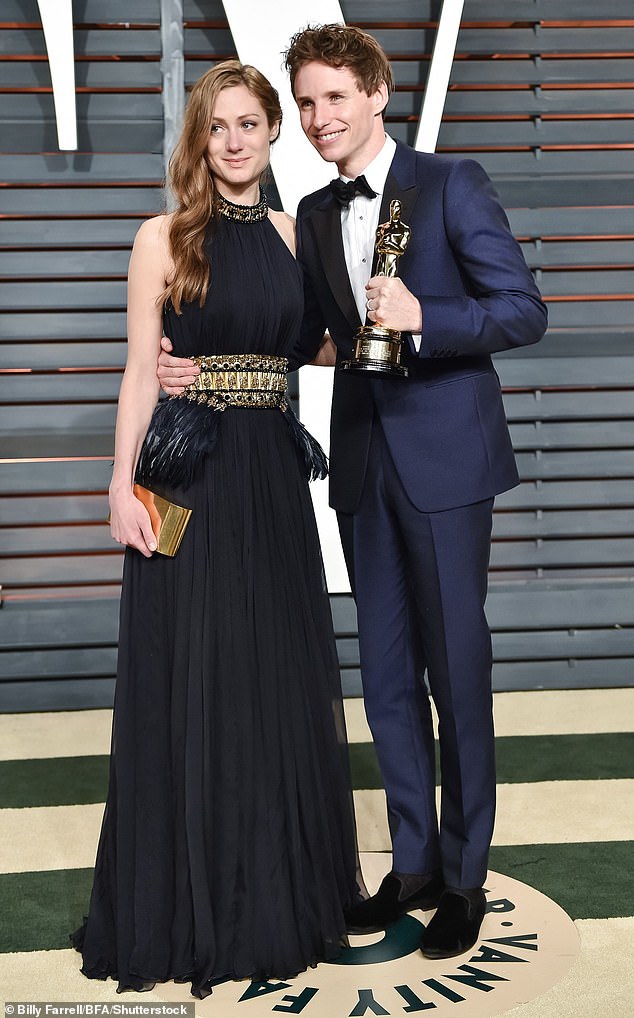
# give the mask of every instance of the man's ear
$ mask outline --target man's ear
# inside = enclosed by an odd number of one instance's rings
[[[377,90],[374,95],[375,109],[375,115],[381,115],[386,109],[389,99],[389,92],[386,83],[383,81]]]

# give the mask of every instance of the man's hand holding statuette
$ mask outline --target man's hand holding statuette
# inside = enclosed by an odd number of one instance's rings
[[[417,334],[422,332],[422,309],[418,300],[407,288],[399,277],[373,276],[366,285],[366,305],[369,320],[391,329]]]

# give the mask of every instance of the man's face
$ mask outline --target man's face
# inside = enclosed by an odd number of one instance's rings
[[[325,161],[336,163],[342,174],[352,177],[363,171],[382,147],[384,140],[383,122],[380,114],[387,102],[387,88],[384,83],[377,92],[370,96],[360,88],[352,71],[346,67],[336,68],[318,61],[311,61],[301,66],[295,78],[294,91],[304,133]]]

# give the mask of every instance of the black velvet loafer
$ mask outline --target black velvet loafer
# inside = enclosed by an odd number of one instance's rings
[[[437,907],[444,888],[444,883],[441,873],[435,873],[421,879],[420,884],[410,891],[412,880],[411,876],[407,876],[407,884],[396,873],[390,872],[383,880],[377,893],[349,909],[345,915],[348,933],[363,933],[378,932],[407,912],[416,909],[426,910]]]
[[[445,891],[441,898],[436,912],[424,932],[421,943],[421,951],[427,959],[442,959],[460,955],[469,950],[477,941],[486,909],[486,899],[484,893],[480,888],[463,893],[456,891]]]

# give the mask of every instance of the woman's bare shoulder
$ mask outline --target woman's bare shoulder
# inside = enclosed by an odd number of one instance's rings
[[[159,243],[163,245],[169,245],[169,227],[174,213],[168,213],[152,217],[144,221],[138,230],[135,239],[143,243]]]
[[[169,234],[169,227],[174,213],[168,213],[147,219],[139,228],[135,237],[133,253],[143,259],[143,264],[154,264],[160,268],[166,281],[170,276],[173,270],[173,261],[171,253]]]

